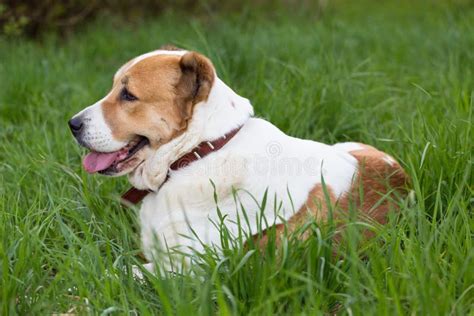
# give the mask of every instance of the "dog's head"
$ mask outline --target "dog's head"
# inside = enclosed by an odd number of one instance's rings
[[[191,120],[195,105],[207,99],[215,78],[215,70],[209,59],[195,52],[163,49],[140,56],[128,62],[120,68],[114,76],[112,89],[104,98],[75,115],[69,122],[69,126],[74,136],[80,144],[92,151],[84,158],[83,165],[89,173],[97,172],[107,175],[123,175],[131,172],[150,157],[152,152],[184,133]]]

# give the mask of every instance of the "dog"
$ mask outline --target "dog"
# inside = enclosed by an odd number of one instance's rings
[[[141,226],[141,238],[144,254],[151,263],[157,258],[157,248],[175,249],[183,253],[202,250],[207,245],[220,245],[220,235],[217,223],[224,217],[229,230],[236,235],[241,228],[249,237],[258,233],[259,219],[263,213],[269,226],[275,225],[277,234],[283,234],[285,225],[292,232],[310,218],[320,221],[328,220],[330,208],[335,206],[342,215],[354,204],[364,219],[384,224],[390,210],[397,211],[397,204],[393,201],[397,192],[402,191],[407,181],[407,174],[393,157],[371,146],[354,142],[339,143],[331,145],[289,136],[264,119],[255,117],[251,102],[235,92],[219,78],[211,61],[202,54],[167,46],[131,59],[114,74],[112,89],[104,98],[73,116],[68,124],[77,142],[91,151],[82,161],[86,172],[114,176],[127,175],[134,188],[128,195],[128,200],[138,202],[143,198],[139,214]],[[267,203],[261,203],[265,195]]]

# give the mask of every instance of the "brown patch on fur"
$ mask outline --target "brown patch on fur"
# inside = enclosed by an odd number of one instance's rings
[[[361,212],[361,216],[377,222],[381,224],[385,224],[387,219],[387,213],[391,210],[398,211],[396,202],[397,197],[406,193],[405,188],[408,182],[408,178],[405,172],[398,162],[384,152],[380,151],[369,145],[360,144],[363,148],[359,150],[351,151],[350,154],[356,158],[358,162],[358,170],[357,177],[354,181],[350,190],[338,203],[338,207],[342,210],[348,210],[353,205]],[[387,162],[388,157],[392,163]]]
[[[317,184],[310,192],[307,200],[304,206],[299,209],[288,221],[286,224],[286,229],[288,234],[292,233],[311,219],[318,221],[322,221],[326,220],[330,209],[334,207],[336,200],[334,195],[330,187],[326,185],[326,191],[321,184]],[[254,242],[258,242],[258,246],[262,248],[268,243],[268,228],[262,232],[262,236],[253,236]],[[285,232],[285,224],[279,224],[275,226],[276,232],[276,237],[275,241],[278,246],[282,238],[277,238]],[[309,235],[305,232],[301,238],[305,239]]]
[[[150,141],[151,147],[156,148],[184,132],[192,115],[195,104],[207,99],[214,80],[214,67],[208,59],[198,53],[190,52],[182,56],[168,55],[155,55],[142,60],[130,67],[125,66],[117,73],[112,90],[106,100],[101,103],[105,119],[115,139],[128,142],[138,135],[147,137]],[[133,101],[125,101],[120,98],[121,91],[125,88],[138,99]]]
[[[350,190],[337,201],[330,187],[326,186],[328,192],[325,193],[321,184],[317,184],[309,193],[305,205],[294,215],[288,221],[286,227],[287,233],[290,234],[306,223],[310,217],[318,221],[327,221],[329,213],[329,209],[333,209],[333,217],[339,227],[344,223],[344,219],[350,209],[357,209],[362,220],[374,220],[382,224],[386,224],[387,214],[390,210],[397,210],[396,198],[398,194],[406,193],[405,187],[409,179],[403,169],[394,159],[371,146],[361,144],[362,149],[348,152],[358,160],[358,170]],[[254,235],[254,239],[261,248],[268,243],[268,230],[264,230],[260,239]],[[280,224],[275,227],[276,231],[276,243],[279,244],[281,235],[285,230],[284,224]],[[368,237],[372,236],[370,231],[363,232]],[[390,157],[392,164],[388,163],[384,158]],[[306,239],[309,235],[304,233],[300,238]],[[335,240],[340,241],[340,235],[337,235]]]

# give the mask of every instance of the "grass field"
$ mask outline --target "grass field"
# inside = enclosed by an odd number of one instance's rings
[[[0,39],[0,310],[2,314],[90,313],[207,315],[212,314],[311,314],[334,313],[353,315],[373,314],[466,315],[474,313],[473,184],[474,26],[474,5],[438,5],[411,7],[404,2],[365,6],[347,4],[330,5],[320,19],[308,18],[305,14],[291,17],[283,10],[267,17],[247,11],[242,14],[199,19],[173,14],[131,25],[124,25],[113,19],[92,23],[66,40],[50,35],[40,42]],[[206,53],[215,63],[220,77],[238,92],[252,101],[258,115],[268,119],[289,134],[325,142],[356,140],[375,145],[399,159],[412,178],[412,198],[402,202],[400,216],[392,216],[388,225],[377,229],[378,237],[358,247],[354,241],[344,246],[344,260],[330,256],[330,233],[311,224],[315,237],[305,243],[290,240],[282,255],[263,254],[224,247],[224,255],[218,259],[211,250],[200,257],[201,265],[193,275],[151,277],[145,282],[135,281],[128,272],[131,266],[138,263],[139,241],[136,211],[120,207],[117,196],[128,187],[126,179],[110,179],[86,174],[79,165],[83,152],[73,141],[66,123],[69,116],[103,96],[110,86],[114,71],[129,58],[158,47],[165,42]],[[356,224],[348,229],[349,240],[355,240],[359,231]]]

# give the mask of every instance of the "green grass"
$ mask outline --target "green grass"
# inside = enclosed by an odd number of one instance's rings
[[[333,312],[356,315],[375,314],[465,315],[474,313],[473,187],[474,9],[472,5],[432,5],[424,8],[388,2],[384,5],[353,5],[343,2],[329,8],[319,21],[301,14],[293,17],[283,10],[266,16],[247,11],[229,16],[214,16],[209,19],[194,19],[178,14],[169,14],[157,19],[126,26],[113,19],[96,22],[66,40],[50,35],[40,42],[0,39],[0,309],[2,314],[47,314],[71,311],[75,313],[204,314],[317,314]],[[129,58],[169,42],[205,53],[214,61],[221,78],[242,95],[250,98],[258,115],[266,118],[289,134],[325,142],[356,140],[375,145],[398,158],[412,178],[413,197],[404,202],[399,216],[392,216],[388,225],[377,228],[379,236],[358,249],[355,241],[346,244],[344,261],[331,256],[330,233],[310,222],[314,237],[305,243],[290,240],[279,256],[274,256],[270,248],[265,255],[226,247],[220,259],[210,250],[200,257],[200,268],[192,275],[151,277],[144,283],[136,282],[127,271],[138,262],[139,241],[136,211],[120,207],[118,196],[128,185],[126,180],[86,175],[79,163],[83,152],[73,140],[65,123],[70,116],[103,96],[110,86],[114,71]],[[358,236],[357,225],[351,225],[347,232],[352,241]]]

